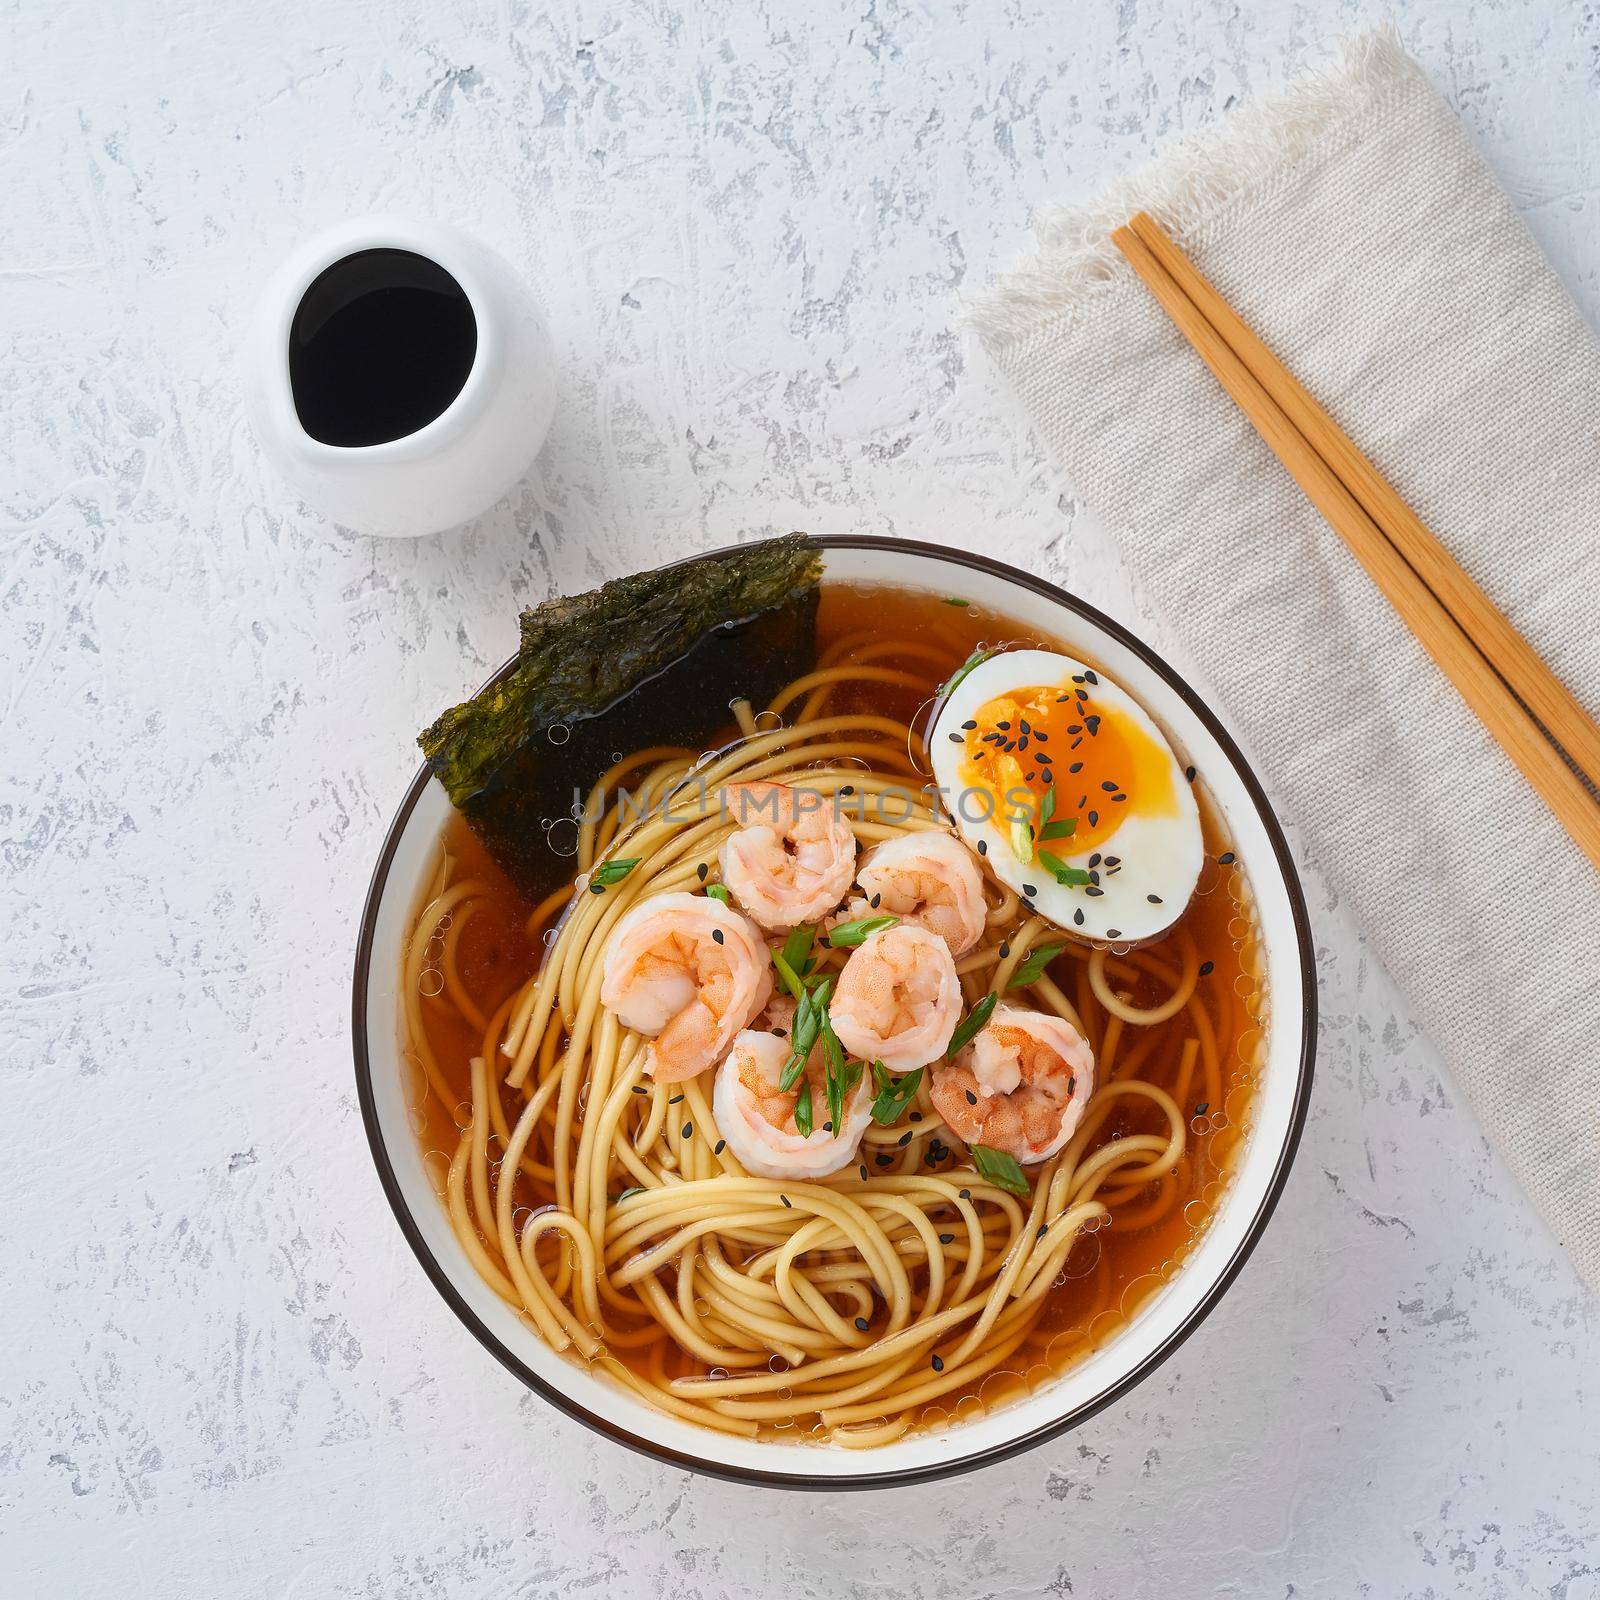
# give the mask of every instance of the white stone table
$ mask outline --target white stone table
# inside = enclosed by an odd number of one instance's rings
[[[1347,916],[1307,864],[1325,1017],[1315,1105],[1295,1173],[1263,1245],[1214,1316],[1150,1382],[1070,1436],[968,1480],[840,1500],[749,1490],[670,1472],[599,1441],[523,1392],[452,1320],[403,1245],[371,1171],[353,1092],[346,1014],[353,931],[374,852],[410,771],[416,726],[509,652],[518,605],[691,550],[793,525],[973,541],[1071,586],[1183,659],[1095,524],[1055,478],[957,323],[957,301],[1020,247],[1032,206],[1075,194],[1311,61],[1376,8],[1196,0],[736,3],[486,0],[14,0],[0,8],[0,847],[5,865],[0,1110],[0,1595],[32,1597],[402,1596],[849,1597],[1582,1596],[1600,1593],[1600,1334],[1567,1261],[1508,1180]],[[351,538],[294,506],[265,474],[241,416],[236,351],[255,287],[294,241],[341,216],[382,207],[434,215],[477,231],[523,268],[551,310],[565,375],[556,431],[533,479],[477,525],[415,545]],[[1591,318],[1600,313],[1600,18],[1586,1],[1400,3],[1404,36],[1459,108]]]

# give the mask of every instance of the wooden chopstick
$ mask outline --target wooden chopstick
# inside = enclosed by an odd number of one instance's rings
[[[1542,725],[1595,785],[1600,788],[1600,731],[1580,703],[1373,465],[1239,316],[1152,218],[1141,212],[1128,225],[1284,411],[1290,421],[1330,466],[1365,510]]]
[[[1241,321],[1152,220],[1142,214],[1111,237],[1174,323],[1319,511],[1324,515],[1418,640],[1596,868],[1600,870],[1600,806],[1561,752],[1564,748],[1592,782],[1600,783],[1600,732],[1578,703],[1351,442]],[[1460,610],[1453,609],[1420,573],[1435,573]]]

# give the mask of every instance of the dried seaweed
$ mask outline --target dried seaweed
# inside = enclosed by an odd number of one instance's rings
[[[469,701],[445,711],[418,739],[430,765],[490,852],[525,895],[545,893],[567,870],[545,841],[547,823],[570,815],[571,806],[611,764],[613,752],[652,743],[703,744],[729,723],[729,701],[741,694],[758,703],[812,665],[820,560],[815,545],[801,533],[742,547],[726,556],[624,577],[581,595],[555,599],[522,612],[519,654],[512,670]]]

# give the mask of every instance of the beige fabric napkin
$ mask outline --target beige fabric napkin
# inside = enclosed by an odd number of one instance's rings
[[[1341,66],[1175,150],[1094,203],[1044,218],[1033,257],[974,308],[974,323],[1050,449],[1122,542],[1139,586],[1172,620],[1267,780],[1435,1039],[1485,1127],[1592,1287],[1600,1287],[1600,880],[1108,245],[1109,229],[1147,208],[1352,436],[1593,713],[1600,706],[1600,348],[1455,117],[1386,30],[1353,41]]]

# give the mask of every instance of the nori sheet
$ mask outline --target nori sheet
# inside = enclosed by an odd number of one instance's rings
[[[547,848],[546,820],[565,817],[612,762],[613,753],[656,743],[702,745],[730,723],[729,702],[742,695],[758,705],[814,665],[820,555],[810,539],[799,533],[742,547],[723,558],[627,576],[584,594],[554,599],[522,612],[517,664],[505,678],[443,714],[418,737],[428,762],[487,849],[524,896],[542,896],[569,874],[570,864]],[[560,726],[571,736],[557,744],[547,734]]]

